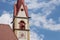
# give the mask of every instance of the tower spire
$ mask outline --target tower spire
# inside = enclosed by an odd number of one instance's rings
[[[18,14],[19,10],[21,7],[21,5],[23,5],[27,18],[28,16],[28,12],[27,5],[25,5],[24,0],[17,0],[17,4],[15,4],[14,9],[14,16],[16,16]]]
[[[24,0],[17,0],[17,6],[18,8],[22,5],[20,4],[24,4]]]

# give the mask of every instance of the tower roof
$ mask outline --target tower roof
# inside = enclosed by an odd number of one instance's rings
[[[4,24],[0,24],[0,40],[17,40],[17,38],[13,32],[9,25]]]
[[[17,8],[19,9],[23,3],[24,6],[24,0],[17,0]]]
[[[14,5],[14,15],[15,17],[18,13],[21,6],[22,5],[23,5],[27,18],[28,16],[28,12],[27,5],[24,4],[24,0],[17,0],[17,4]]]

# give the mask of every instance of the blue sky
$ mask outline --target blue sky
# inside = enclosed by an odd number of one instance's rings
[[[30,34],[30,40],[60,40],[60,0],[25,0],[25,2],[28,7],[28,11],[30,18],[31,16],[30,23],[30,31],[31,29]],[[0,0],[0,24],[9,24],[11,27],[12,28],[11,24],[12,26],[11,22],[13,18],[12,16],[13,16],[14,3],[16,3],[16,0]],[[2,21],[2,19],[3,19],[3,20]]]

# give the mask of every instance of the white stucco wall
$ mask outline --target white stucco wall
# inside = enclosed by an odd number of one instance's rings
[[[15,18],[15,29],[19,29],[20,27],[19,28],[19,23],[22,19],[26,24],[25,25],[25,29],[29,29],[29,24],[28,19],[23,19]]]
[[[29,39],[29,35],[28,37],[29,33],[28,31],[17,31],[16,29],[15,33],[17,36],[18,40],[28,40]],[[24,37],[20,38],[22,33],[24,34]]]
[[[20,7],[17,17],[26,17],[25,11],[23,5],[21,5],[21,9]],[[23,11],[20,10],[23,9]]]

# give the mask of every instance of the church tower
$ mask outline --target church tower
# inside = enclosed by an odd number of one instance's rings
[[[24,2],[24,0],[17,0],[17,2],[14,6],[14,13],[13,26],[13,30],[16,35],[18,39],[19,40],[30,40],[29,37],[30,39],[29,34],[30,36],[29,31],[30,33],[29,26],[29,18],[31,17],[28,17],[28,11],[27,7]]]

